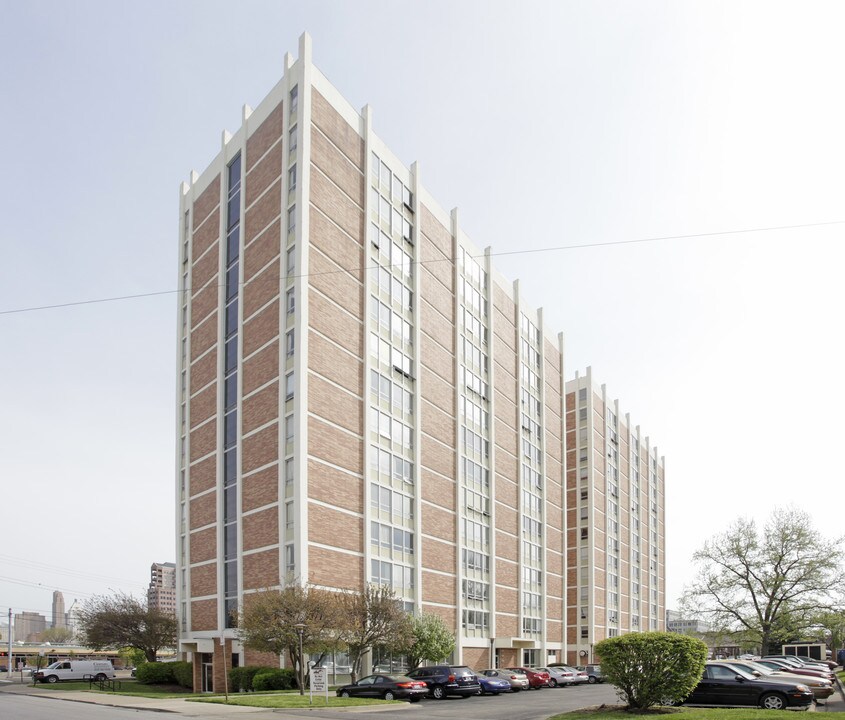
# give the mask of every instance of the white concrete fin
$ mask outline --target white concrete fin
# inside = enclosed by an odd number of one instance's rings
[[[224,148],[232,138],[232,134],[227,130],[223,130],[221,137],[221,147]]]
[[[310,34],[306,32],[303,32],[299,39],[299,59],[305,61],[306,64],[311,64],[312,56],[312,40]]]
[[[196,170],[192,170],[190,176],[190,182],[192,185],[196,183],[197,182],[199,178],[199,174]]]
[[[294,59],[290,52],[286,52],[284,55],[283,63],[285,71],[289,70],[293,65]]]
[[[364,119],[367,127],[372,128],[373,116],[373,111],[372,107],[368,104],[363,106],[361,111],[361,115]]]
[[[253,112],[253,108],[248,104],[244,104],[242,110],[242,122],[244,122],[250,117]]]
[[[182,194],[184,195],[188,193],[190,189],[190,186],[187,181],[183,181],[180,185],[180,189]]]

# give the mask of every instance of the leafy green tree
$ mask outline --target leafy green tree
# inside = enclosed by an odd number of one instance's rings
[[[780,641],[801,636],[812,624],[819,611],[831,609],[835,598],[845,582],[842,539],[828,540],[815,530],[807,514],[793,509],[775,511],[761,532],[753,520],[739,519],[725,532],[706,542],[693,558],[699,568],[698,579],[686,589],[682,603],[684,610],[708,621],[714,628],[735,633],[759,645],[764,653],[777,648]]]
[[[595,644],[595,652],[601,659],[602,670],[608,682],[616,686],[620,698],[633,710],[645,710],[655,705],[679,703],[690,694],[701,678],[709,648],[701,640],[680,634],[664,632],[644,632],[627,634],[603,640]]]
[[[70,642],[73,637],[73,633],[69,628],[61,627],[52,627],[46,629],[40,633],[40,638],[41,642],[48,642],[52,644],[64,644]]]
[[[299,677],[299,671],[305,659],[300,655],[300,636],[296,626],[302,625],[302,654],[321,653],[321,657],[335,648],[338,643],[337,629],[341,623],[341,595],[309,586],[290,585],[280,590],[267,590],[251,595],[241,610],[238,622],[238,632],[245,646],[259,651],[272,653],[278,656],[288,654]],[[303,676],[307,680],[308,668]]]
[[[406,652],[409,668],[418,667],[424,661],[438,662],[443,660],[451,654],[455,647],[455,636],[448,628],[441,617],[437,614],[423,613],[418,616],[414,616],[411,621],[410,643]]]
[[[339,626],[339,638],[346,647],[352,669],[351,676],[352,682],[356,681],[361,669],[361,662],[365,654],[375,646],[379,646],[400,651],[408,647],[411,634],[411,621],[391,588],[382,585],[368,584],[363,591],[347,591],[340,594],[342,609],[342,622]]]
[[[122,661],[124,667],[136,667],[146,661],[145,655],[140,649],[129,647],[119,649],[118,654]]]
[[[175,616],[149,607],[143,602],[125,593],[119,592],[111,596],[96,596],[85,602],[79,611],[80,634],[82,641],[94,649],[111,649],[134,648],[142,652],[148,662],[154,662],[160,649],[176,647],[177,624]]]

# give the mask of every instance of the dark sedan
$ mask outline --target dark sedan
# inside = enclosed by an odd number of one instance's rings
[[[548,672],[522,667],[512,667],[507,669],[517,672],[525,674],[529,681],[529,687],[532,689],[539,689],[545,687],[550,687],[549,683],[550,677]]]
[[[363,678],[356,682],[337,688],[336,693],[338,697],[369,697],[382,698],[386,700],[408,699],[412,702],[418,701],[429,692],[426,683],[414,680],[407,676],[396,674],[374,674]]]
[[[702,679],[690,695],[684,700],[684,704],[711,706],[754,706],[766,709],[807,708],[813,701],[813,694],[808,686],[790,681],[784,682],[775,682],[759,679],[735,666],[717,663],[708,663],[705,667]]]

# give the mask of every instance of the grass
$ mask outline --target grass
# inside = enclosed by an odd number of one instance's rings
[[[127,695],[143,697],[164,698],[182,698],[194,696],[191,690],[175,685],[149,685],[139,684],[136,680],[117,680],[115,690],[100,690],[96,684],[89,686],[89,682],[59,682],[52,684],[38,683],[37,688],[47,690],[92,692],[102,694]]]
[[[305,708],[310,706],[308,694],[301,696],[297,693],[280,693],[267,695],[241,694],[230,695],[228,704],[242,706],[262,708]],[[396,704],[404,701],[388,701],[372,698],[340,698],[329,694],[328,703],[328,708],[371,705],[378,704]],[[192,698],[193,701],[220,704],[226,704],[225,697],[219,696],[212,697]],[[317,708],[326,707],[325,698],[321,695],[315,695],[313,699],[313,706]]]
[[[659,708],[639,713],[629,712],[617,706],[580,710],[553,716],[547,720],[616,720],[652,717],[659,720],[796,720],[796,711],[785,710],[779,711],[753,708],[731,709],[697,708]],[[845,720],[845,712],[829,712],[824,713],[826,720]],[[819,712],[824,712],[820,705]]]

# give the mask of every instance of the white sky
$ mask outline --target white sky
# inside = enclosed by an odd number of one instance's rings
[[[5,141],[0,179],[0,310],[165,290],[177,286],[178,186],[194,168],[202,170],[219,149],[221,130],[238,128],[242,103],[257,104],[282,75],[284,52],[297,53],[297,37],[306,29],[313,37],[315,63],[355,107],[373,106],[376,131],[407,165],[418,159],[423,183],[446,210],[458,205],[462,224],[476,245],[494,252],[845,220],[845,100],[842,91],[844,5],[836,2],[490,2],[17,2],[2,0],[0,32],[0,130]],[[819,529],[832,536],[842,527],[843,481],[838,455],[843,431],[843,225],[506,256],[495,263],[566,336],[568,376],[588,365],[667,457],[668,607],[691,578],[690,556],[701,543],[741,514],[763,519],[775,506],[791,504],[809,511]],[[176,298],[168,296],[0,316],[0,607],[49,613],[52,589],[63,589],[67,605],[91,593],[144,590],[151,562],[175,560],[173,496]]]

